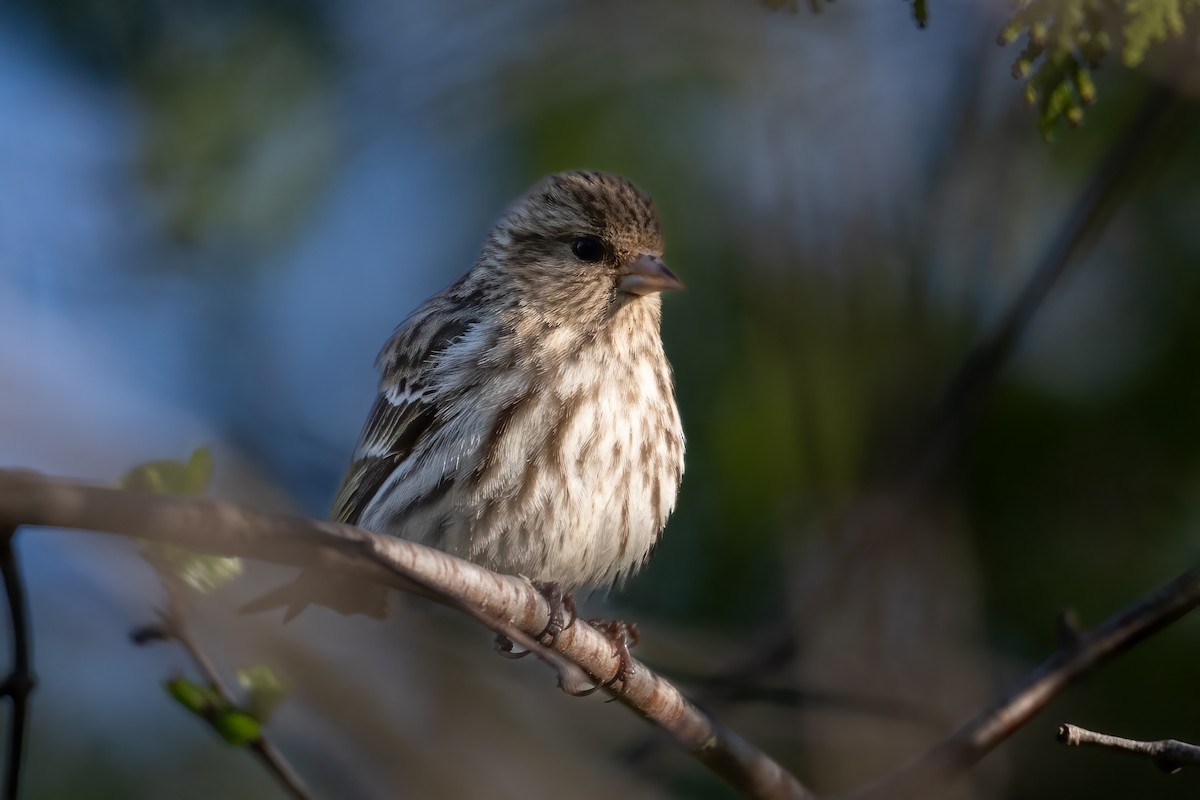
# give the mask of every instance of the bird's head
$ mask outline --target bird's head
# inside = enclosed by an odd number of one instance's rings
[[[682,282],[662,263],[662,238],[658,216],[650,198],[622,176],[592,171],[570,171],[545,177],[507,212],[489,236],[479,265],[495,268],[494,277],[513,287],[521,303],[535,311],[580,322],[603,321],[630,304],[647,303],[657,313],[659,292],[682,288]]]

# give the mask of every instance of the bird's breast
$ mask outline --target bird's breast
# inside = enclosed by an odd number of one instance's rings
[[[540,344],[558,358],[531,364],[520,391],[498,404],[482,438],[481,467],[468,477],[472,489],[466,505],[472,515],[466,556],[496,569],[560,583],[568,588],[611,584],[638,569],[653,548],[675,503],[682,472],[683,440],[669,369],[655,332],[643,345],[619,352],[603,340],[572,346],[549,335]]]

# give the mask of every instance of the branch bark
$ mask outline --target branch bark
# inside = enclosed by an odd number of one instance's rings
[[[1159,590],[1111,617],[1091,632],[1082,635],[1051,656],[991,706],[946,739],[895,772],[849,796],[848,800],[873,800],[926,797],[932,788],[957,778],[1026,723],[1064,689],[1082,676],[1169,625],[1200,605],[1200,566],[1189,570]]]
[[[1058,741],[1069,747],[1075,746],[1090,745],[1125,752],[1147,758],[1159,769],[1165,773],[1172,774],[1186,767],[1200,765],[1200,746],[1173,739],[1152,741],[1133,740],[1093,731],[1067,723],[1060,726],[1057,736]]]
[[[0,695],[7,696],[11,701],[8,743],[4,782],[4,797],[8,800],[18,800],[25,735],[27,725],[29,697],[35,687],[36,679],[33,671],[29,631],[30,627],[24,587],[13,547],[16,525],[0,525],[0,574],[3,580],[11,627],[13,665],[0,688]]]
[[[0,526],[54,527],[108,533],[176,544],[206,554],[246,557],[297,566],[314,566],[422,594],[470,614],[491,629],[535,650],[544,660],[562,660],[578,668],[616,700],[663,729],[686,751],[747,797],[810,800],[815,796],[784,768],[688,700],[677,688],[636,660],[626,680],[604,687],[618,672],[620,661],[609,638],[580,620],[558,636],[551,647],[538,646],[533,639],[545,629],[551,611],[544,597],[523,579],[490,572],[480,566],[415,543],[336,523],[260,514],[212,499],[150,494],[81,485],[20,471],[0,471]]]

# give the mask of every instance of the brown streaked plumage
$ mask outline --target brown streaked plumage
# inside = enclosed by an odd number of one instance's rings
[[[650,199],[623,177],[577,170],[546,177],[504,215],[488,236],[473,269],[408,316],[381,352],[379,393],[333,507],[331,518],[430,545],[496,570],[560,585],[565,591],[614,585],[638,570],[652,551],[673,508],[683,470],[684,439],[675,402],[671,371],[660,340],[661,291],[682,286],[661,261],[662,243],[658,218]],[[279,596],[254,603],[255,610],[296,599]]]

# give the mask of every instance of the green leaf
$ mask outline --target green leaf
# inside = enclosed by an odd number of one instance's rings
[[[213,466],[211,452],[202,446],[194,451],[187,462],[171,460],[155,460],[136,465],[128,471],[117,482],[118,488],[156,493],[170,493],[196,495],[204,494],[210,482]]]
[[[210,484],[213,470],[213,458],[210,450],[206,447],[199,447],[194,450],[185,467],[184,486],[181,492],[185,494],[202,495],[206,492]]]
[[[269,666],[261,664],[241,667],[236,670],[237,681],[245,693],[245,708],[253,717],[261,722],[267,722],[285,696],[288,689]]]
[[[186,462],[170,460],[156,460],[137,465],[128,471],[117,483],[120,488],[134,490],[191,495],[202,495],[207,491],[213,472],[213,457],[207,446],[194,449]],[[154,563],[169,569],[197,591],[207,594],[237,578],[242,572],[243,566],[240,558],[201,555],[169,544],[143,543],[142,548],[143,555]]]
[[[1092,104],[1097,92],[1090,72],[1110,51],[1114,35],[1122,42],[1120,56],[1127,68],[1140,64],[1153,44],[1184,35],[1188,23],[1187,14],[1200,7],[1200,0],[1021,0],[1017,9],[998,34],[1000,45],[1012,44],[1024,33],[1027,38],[1026,48],[1016,57],[1012,72],[1015,78],[1028,78],[1024,93],[1027,104],[1038,106],[1038,127],[1048,140],[1062,119],[1077,126],[1084,120],[1083,105]]]
[[[173,545],[153,542],[147,542],[142,545],[142,554],[153,563],[169,570],[194,589],[203,594],[208,594],[231,582],[241,575],[243,570],[243,561],[237,557],[227,557],[199,554]]]
[[[1126,66],[1132,67],[1140,64],[1152,44],[1183,35],[1185,28],[1184,14],[1200,4],[1195,0],[1127,0],[1127,21],[1123,28],[1124,44],[1122,51],[1122,59]]]
[[[164,681],[162,685],[171,697],[190,712],[200,716],[206,716],[220,702],[214,691],[209,687],[197,684],[185,678],[180,677]]]
[[[261,739],[262,735],[261,724],[251,715],[243,711],[235,709],[224,709],[217,712],[211,719],[212,726],[225,741],[236,746],[244,745]]]
[[[929,14],[927,0],[913,0],[912,8],[914,20],[917,24],[919,28],[925,28],[928,23]]]

